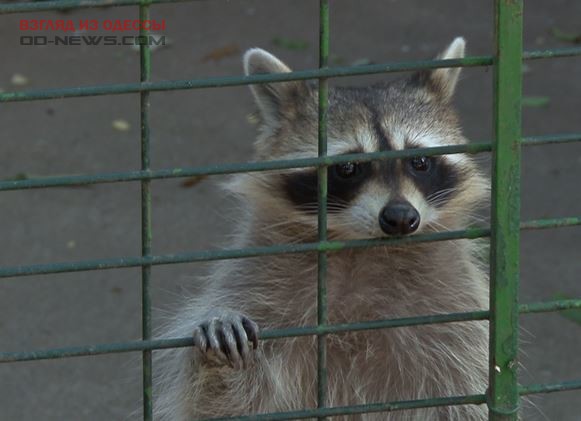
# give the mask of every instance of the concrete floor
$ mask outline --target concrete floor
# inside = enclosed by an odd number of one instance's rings
[[[139,168],[138,95],[115,96],[5,104],[0,107],[0,179],[22,174],[43,175],[120,171]],[[137,183],[0,193],[0,266],[139,255],[140,251],[140,195]],[[215,0],[152,7],[152,18],[165,19],[172,45],[153,52],[153,79],[158,80],[241,74],[240,52],[216,61],[202,59],[217,48],[234,45],[242,51],[253,46],[268,48],[297,69],[312,68],[317,64],[317,3],[311,0],[235,1]],[[140,269],[124,269],[6,279],[0,281],[0,351],[16,351],[137,339],[140,334]],[[361,59],[379,62],[432,57],[456,35],[466,36],[470,54],[480,55],[492,53],[493,17],[491,2],[404,0],[333,0],[331,21],[333,61],[348,64]],[[140,407],[139,353],[0,365],[0,421],[123,420]],[[246,120],[254,105],[246,87],[152,94],[153,168],[250,160],[254,128]],[[137,18],[136,7],[54,13],[0,16],[0,89],[14,90],[10,80],[16,72],[29,78],[25,89],[131,82],[138,80],[139,56],[128,47],[35,47],[19,45],[18,19],[86,19]],[[187,190],[176,180],[153,182],[153,253],[160,254],[222,246],[229,224],[224,220],[230,203],[216,186],[219,176]],[[581,144],[528,148],[523,155],[523,219],[581,215]],[[581,297],[580,228],[529,232],[522,234],[522,303],[552,298],[557,294]],[[548,106],[524,109],[524,134],[529,135],[581,132],[579,117],[581,90],[581,59],[571,58],[527,63],[524,94],[551,98]],[[523,317],[522,384],[581,379],[581,326],[555,313]],[[528,50],[568,46],[550,35],[551,27],[578,32],[581,2],[574,0],[526,0],[525,45]],[[491,70],[465,69],[457,100],[467,135],[475,141],[491,139]],[[153,283],[156,326],[204,266],[197,263],[153,268]],[[581,391],[534,397],[524,420],[578,421],[581,417]],[[289,50],[272,44],[276,36],[309,43],[305,50]],[[112,120],[125,119],[132,126],[127,132],[112,129]],[[362,83],[390,76],[343,80],[339,83]]]

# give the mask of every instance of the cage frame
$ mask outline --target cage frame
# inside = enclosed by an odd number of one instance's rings
[[[319,0],[319,68],[280,74],[200,78],[184,80],[151,81],[152,54],[146,42],[140,44],[140,82],[131,83],[32,90],[0,93],[0,103],[105,95],[138,94],[140,98],[141,170],[135,171],[41,177],[24,180],[0,181],[0,192],[4,191],[121,182],[139,182],[141,186],[141,255],[104,259],[0,267],[0,278],[141,266],[142,340],[17,352],[0,352],[0,363],[62,358],[125,352],[142,352],[143,420],[153,420],[152,393],[152,352],[157,349],[193,346],[193,338],[153,339],[151,316],[151,267],[157,265],[293,253],[316,252],[318,256],[317,295],[318,325],[262,331],[260,340],[309,335],[317,336],[318,349],[317,360],[318,406],[314,409],[214,419],[219,420],[284,420],[390,411],[449,405],[487,404],[491,421],[518,421],[520,396],[524,395],[581,389],[581,380],[548,384],[518,385],[518,315],[581,308],[581,299],[562,300],[525,304],[518,303],[519,260],[519,236],[522,229],[543,229],[581,225],[581,216],[541,219],[522,222],[520,218],[520,167],[522,146],[581,142],[581,133],[561,134],[523,138],[521,133],[522,61],[529,60],[581,56],[581,47],[528,51],[522,51],[523,0],[495,0],[495,54],[490,56],[473,56],[460,59],[404,61],[359,66],[329,67],[329,0]],[[318,156],[313,158],[158,169],[151,169],[150,122],[151,92],[234,86],[318,78],[319,109]],[[440,68],[490,66],[494,68],[494,138],[493,142],[334,156],[327,156],[328,79],[333,78]],[[492,151],[491,224],[489,228],[471,228],[398,238],[382,238],[342,241],[332,241],[327,239],[327,167],[338,163],[359,162],[461,153],[475,154]],[[165,255],[152,254],[151,180],[307,167],[316,168],[318,173],[318,241],[312,243],[288,244],[240,249],[212,250]],[[326,335],[341,332],[467,321],[489,319],[490,337],[489,388],[480,394],[333,407],[326,406]],[[490,310],[369,321],[332,325],[327,321],[327,254],[341,249],[490,237]],[[140,20],[148,20],[151,7],[157,4],[202,0],[51,0],[53,1],[0,4],[0,15],[17,13],[113,6],[138,6]],[[146,30],[142,28],[139,36],[147,36]]]

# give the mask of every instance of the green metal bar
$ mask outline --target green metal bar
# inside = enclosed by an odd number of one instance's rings
[[[465,230],[453,231],[448,231],[394,238],[385,237],[369,239],[292,244],[286,244],[263,247],[253,247],[241,249],[221,250],[213,250],[164,255],[154,255],[147,257],[125,257],[72,262],[0,267],[0,278],[25,276],[94,270],[101,270],[117,268],[135,267],[145,265],[161,265],[231,259],[265,256],[290,253],[299,253],[325,251],[332,252],[350,248],[354,249],[384,246],[396,246],[426,242],[432,242],[462,239],[473,239],[487,237],[491,234],[489,228],[470,228]],[[581,225],[581,217],[571,217],[530,221],[522,224],[521,229],[543,229]]]
[[[494,72],[495,85],[494,100],[494,123],[495,141],[493,146],[491,247],[490,340],[490,358],[488,399],[489,419],[493,421],[518,421],[519,400],[517,372],[518,344],[518,309],[520,190],[522,68],[522,51],[523,5],[522,0],[495,0],[495,27],[496,49]]]
[[[541,302],[525,304],[519,304],[519,313],[524,314],[532,314],[548,312],[559,311],[574,309],[581,309],[581,299],[566,299],[562,300],[557,300],[545,302]]]
[[[489,311],[477,311],[474,312],[424,316],[386,320],[382,320],[333,325],[291,328],[261,331],[259,336],[260,340],[268,340],[292,337],[307,336],[354,331],[372,330],[384,328],[395,328],[400,327],[479,320],[488,319]],[[21,352],[6,352],[0,353],[0,363],[85,356],[111,353],[141,351],[145,349],[160,349],[193,346],[193,339],[189,337],[183,338],[163,339],[144,341],[132,341],[117,343],[96,345]],[[581,308],[581,299],[578,304]]]
[[[367,153],[362,153],[310,158],[244,163],[220,164],[197,167],[160,169],[160,170],[102,173],[91,175],[76,175],[50,176],[0,181],[0,191],[54,187],[79,186],[106,183],[202,176],[264,171],[325,166],[349,162],[367,162],[375,160],[380,160],[408,158],[418,156],[429,156],[460,153],[473,154],[492,151],[492,143],[472,143],[467,145],[451,145],[447,146]],[[522,139],[522,146],[532,146],[567,143],[577,142],[581,141],[581,133],[526,137]]]
[[[327,155],[328,96],[328,79],[320,78],[318,82],[318,157],[324,159]],[[328,264],[326,251],[318,251],[317,288],[317,321],[318,327],[324,327],[328,324],[327,295],[327,274]],[[317,339],[317,408],[324,408],[327,404],[327,339],[325,334],[318,334]],[[317,167],[318,180],[318,242],[327,242],[327,196],[328,192],[327,167],[321,166]],[[329,46],[329,5],[328,0],[319,0],[319,68],[324,69],[328,68]],[[318,417],[318,420],[325,420],[325,417]]]
[[[473,404],[478,405],[483,404],[486,399],[486,395],[464,395],[466,396],[443,397],[417,400],[403,401],[388,403],[377,403],[339,407],[311,410],[296,411],[283,413],[263,414],[252,416],[217,418],[206,419],[200,421],[270,421],[311,418],[316,415],[338,416],[341,415],[353,415],[366,413],[387,412],[432,407]],[[554,391],[575,390],[581,388],[581,381],[574,381],[555,384],[547,384],[531,385],[521,389],[521,394],[544,393],[550,393]]]
[[[572,143],[581,141],[581,133],[570,133],[566,134],[550,135],[535,136],[523,137],[521,141],[521,146],[536,146],[540,145],[563,144]]]
[[[363,240],[331,241],[322,242],[278,245],[263,247],[250,247],[242,249],[202,251],[195,252],[165,255],[154,255],[147,257],[126,257],[80,261],[67,263],[54,263],[0,268],[0,278],[82,271],[132,267],[147,265],[161,265],[253,257],[266,256],[289,253],[298,253],[342,250],[348,248],[358,248],[375,247],[383,245],[400,245],[431,241],[443,241],[464,238],[480,238],[489,236],[490,230],[485,228],[471,228],[467,230],[445,232],[430,234],[420,234],[408,237],[394,238],[387,237]]]
[[[577,380],[575,381],[570,381],[562,382],[554,384],[537,384],[525,386],[520,388],[520,395],[542,394],[566,391],[577,390],[581,389],[581,380]]]
[[[356,66],[335,67],[331,68],[297,71],[287,73],[260,75],[219,77],[185,80],[172,80],[143,83],[133,83],[89,86],[23,91],[0,93],[0,102],[14,102],[38,100],[57,99],[72,97],[79,97],[136,93],[144,91],[164,91],[223,87],[286,81],[365,75],[449,67],[475,67],[493,65],[493,56],[475,56],[462,59],[444,60],[432,60],[401,62]],[[558,49],[532,51],[524,54],[524,59],[540,59],[545,58],[568,57],[581,55],[581,47],[571,47]]]
[[[426,407],[488,403],[491,420],[517,420],[519,395],[581,389],[581,381],[534,385],[518,388],[516,372],[518,313],[533,313],[581,307],[581,300],[566,300],[518,306],[519,230],[581,225],[581,218],[543,219],[519,224],[520,182],[520,146],[579,141],[579,135],[564,135],[553,137],[520,138],[521,59],[540,59],[581,55],[581,48],[522,52],[522,0],[496,0],[496,55],[492,57],[470,57],[459,60],[433,60],[328,69],[329,37],[329,0],[320,0],[320,68],[281,75],[268,75],[151,82],[151,57],[148,45],[140,46],[140,83],[1,93],[0,102],[8,102],[140,92],[141,116],[141,171],[41,178],[0,182],[0,190],[64,186],[123,181],[141,181],[142,229],[142,257],[0,268],[0,277],[136,266],[142,266],[142,341],[17,353],[0,353],[0,362],[21,361],[120,352],[141,351],[143,356],[143,385],[144,419],[152,420],[151,377],[151,353],[153,349],[192,345],[191,338],[151,340],[151,265],[314,251],[318,252],[318,315],[316,327],[294,328],[262,332],[261,340],[292,336],[318,335],[318,409],[228,418],[216,418],[212,420],[285,420],[392,411]],[[444,67],[485,66],[495,64],[495,142],[492,146],[493,164],[492,229],[480,228],[415,236],[407,238],[342,241],[327,241],[327,166],[336,163],[424,155],[437,155],[445,153],[475,153],[491,150],[491,144],[463,145],[422,150],[327,157],[327,132],[328,78]],[[193,168],[150,171],[149,92],[216,87],[319,78],[319,149],[318,158],[246,164],[231,164]],[[316,167],[319,175],[318,243],[159,256],[151,255],[151,179],[293,168]],[[487,395],[473,395],[326,408],[327,353],[325,335],[339,332],[485,319],[489,317],[491,330],[490,388]],[[491,254],[491,310],[335,325],[327,325],[327,252],[348,248],[369,247],[466,238],[480,238],[490,234],[492,239]],[[0,14],[20,12],[107,6],[139,5],[141,20],[149,19],[149,4],[169,3],[188,0],[64,0],[43,2],[0,5]]]
[[[580,225],[581,222],[581,218],[577,217],[564,217],[564,218],[532,220],[520,223],[520,230],[530,230],[552,228],[569,227],[573,226]]]
[[[287,328],[261,331],[259,335],[260,340],[271,340],[292,337],[307,336],[348,332],[437,324],[484,320],[489,319],[489,311],[474,311],[470,312],[417,316],[402,318],[358,322],[321,326]],[[95,345],[20,352],[0,352],[0,363],[4,363],[98,355],[111,353],[130,352],[193,346],[193,339],[189,337],[181,338],[133,341]],[[521,314],[528,314],[560,311],[574,309],[581,309],[581,299],[563,300],[524,304],[519,307]]]
[[[459,145],[366,153],[349,154],[310,158],[242,163],[222,164],[185,168],[175,168],[146,171],[134,171],[88,175],[48,176],[22,180],[10,180],[0,181],[0,191],[36,188],[75,186],[101,183],[122,182],[150,179],[160,179],[241,173],[325,166],[349,162],[362,162],[419,156],[430,156],[444,154],[466,153],[470,154],[491,151],[491,143],[478,143],[480,144]]]
[[[151,180],[141,180],[141,228],[142,258],[148,259],[151,255],[152,237],[152,230],[151,213],[152,209]],[[141,145],[141,171],[150,172],[150,160],[151,150],[149,118],[150,110],[150,92],[145,91],[140,93]],[[144,341],[152,338],[151,295],[151,265],[142,265],[142,281],[141,286],[142,304],[142,337]],[[143,420],[148,421],[153,420],[152,399],[152,350],[144,350],[142,354],[142,387],[143,409]],[[147,42],[140,42],[140,83],[148,83],[151,78],[151,51]],[[139,7],[139,20],[145,21],[150,19],[149,7],[144,0]],[[140,40],[145,40],[148,32],[140,28]]]
[[[331,417],[345,415],[354,415],[368,413],[388,412],[415,409],[433,407],[474,404],[478,405],[485,402],[485,395],[468,395],[464,396],[460,396],[437,398],[381,403],[362,404],[358,405],[300,410],[296,411],[234,417],[212,418],[199,421],[279,421],[284,420],[307,419],[315,417],[322,420],[326,417]]]
[[[328,416],[347,415],[352,415],[376,412],[387,412],[432,407],[473,404],[478,405],[485,403],[486,395],[464,395],[466,396],[444,397],[387,403],[377,403],[339,407],[327,408],[323,410],[306,410],[283,413],[265,414],[250,416],[206,419],[200,421],[264,421],[268,420],[271,421],[309,418],[317,414],[323,414]],[[554,384],[536,384],[524,387],[519,390],[521,395],[548,393],[559,391],[576,390],[581,389],[581,380]]]
[[[581,49],[578,47],[568,47],[564,48],[540,50],[524,51],[522,54],[522,58],[525,60],[531,60],[544,59],[557,58],[570,57],[577,56],[581,54]]]
[[[483,57],[468,57],[464,59],[415,61],[379,64],[315,69],[272,74],[260,74],[248,76],[236,76],[216,77],[187,80],[172,80],[144,83],[132,83],[65,88],[49,89],[14,92],[7,92],[0,94],[0,102],[10,102],[92,96],[137,93],[143,91],[165,91],[189,89],[213,88],[288,81],[375,74],[415,70],[426,68],[457,67],[469,67],[491,65],[493,59],[489,56]],[[581,47],[578,52],[581,54]]]

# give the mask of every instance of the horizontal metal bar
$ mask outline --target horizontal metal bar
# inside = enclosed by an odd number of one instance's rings
[[[532,60],[552,58],[558,58],[578,56],[581,55],[581,47],[564,47],[566,48],[553,49],[539,50],[523,51],[523,60]]]
[[[520,390],[520,394],[523,395],[539,394],[559,392],[576,390],[581,389],[581,380],[577,380],[573,381],[569,381],[552,384],[536,384],[525,386],[521,386]]]
[[[492,65],[492,57],[488,56],[477,57],[475,56],[462,59],[410,61],[356,66],[350,66],[294,71],[286,73],[264,74],[259,74],[247,76],[236,76],[214,77],[186,80],[169,80],[153,82],[132,83],[49,89],[14,92],[7,92],[0,94],[0,102],[11,102],[105,95],[136,93],[147,91],[153,92],[192,89],[226,87],[287,81],[374,74],[407,71],[429,68],[456,67],[468,67]]]
[[[383,329],[436,324],[484,320],[489,317],[489,311],[475,311],[469,312],[420,316],[331,325],[288,328],[268,330],[259,333],[260,340],[270,340],[290,337],[309,336],[320,334],[335,334],[345,332]],[[73,357],[163,349],[193,346],[193,338],[181,338],[144,340],[84,346],[59,348],[43,350],[19,352],[0,352],[0,363],[65,358]],[[581,300],[570,299],[525,304],[518,307],[521,314],[540,313],[576,309],[581,309]]]
[[[519,305],[519,312],[522,314],[532,314],[566,310],[575,309],[581,309],[581,299],[565,299],[561,300],[556,300],[543,302],[539,302]]]
[[[213,418],[202,420],[200,421],[248,421],[253,420],[268,421],[309,418],[317,416],[342,415],[351,415],[363,413],[378,412],[382,412],[440,406],[460,405],[471,404],[482,404],[486,402],[486,395],[466,395],[468,396],[436,398],[408,401],[402,401],[390,403],[379,403],[347,406],[341,407],[325,408],[321,411],[333,411],[320,413],[320,409],[297,411],[283,413],[263,414],[252,416]],[[571,381],[554,384],[535,384],[522,387],[519,388],[519,395],[525,395],[558,392],[581,389],[581,381]]]
[[[441,406],[474,404],[478,405],[486,402],[486,395],[465,395],[467,396],[433,398],[408,401],[402,401],[390,403],[380,403],[356,405],[308,410],[297,411],[282,413],[263,414],[250,416],[229,417],[205,419],[200,421],[272,421],[309,418],[319,416],[326,416],[349,415],[374,412],[385,412],[399,410],[405,410]],[[559,391],[573,390],[581,388],[581,381],[574,381],[555,384],[536,384],[519,388],[519,394],[548,393]]]
[[[460,239],[474,239],[490,236],[490,228],[470,228],[465,230],[440,232],[434,233],[413,235],[408,237],[388,237],[369,239],[338,241],[331,241],[295,244],[285,244],[263,247],[253,247],[241,249],[221,250],[210,250],[176,254],[112,258],[72,262],[0,267],[0,278],[83,271],[133,267],[148,265],[161,265],[266,256],[281,254],[326,251],[332,252],[347,249],[402,245],[424,242],[433,242]],[[544,219],[525,222],[521,225],[521,229],[544,229],[558,227],[581,225],[581,217],[570,217],[568,218]]]
[[[549,135],[533,136],[523,137],[522,142],[522,146],[536,146],[540,145],[561,144],[572,143],[577,142],[581,142],[581,133],[568,133],[566,134]]]
[[[400,410],[424,408],[440,406],[461,405],[479,405],[486,402],[486,395],[466,395],[462,396],[445,397],[393,402],[343,406],[344,407],[321,408],[309,410],[263,414],[248,416],[213,418],[207,418],[201,421],[271,421],[310,418],[317,416],[326,416],[351,415],[374,412],[386,412]],[[581,381],[576,381],[553,384],[535,384],[519,388],[520,395],[536,393],[549,393],[557,391],[573,390],[581,388]]]
[[[185,80],[171,80],[152,82],[117,84],[89,86],[10,92],[0,93],[0,102],[13,102],[107,95],[127,94],[148,91],[152,92],[190,89],[211,88],[301,80],[324,78],[329,78],[386,73],[450,67],[467,67],[488,66],[493,63],[493,56],[473,56],[462,59],[409,61],[355,66],[348,66],[295,71],[287,73],[267,74],[260,75],[215,77]],[[537,50],[524,53],[524,59],[535,59],[565,57],[581,55],[581,47],[573,47],[549,50]]]
[[[145,1],[139,0],[56,0],[52,1],[14,3],[0,4],[0,15],[7,14],[60,10],[64,10],[99,7],[109,7],[128,6],[144,4],[162,4],[182,2],[194,2],[203,0],[149,0]]]
[[[486,399],[485,395],[471,395],[448,397],[434,398],[392,402],[364,404],[336,407],[330,407],[309,409],[294,411],[233,417],[210,418],[199,421],[279,421],[284,420],[307,419],[318,417],[329,417],[347,415],[354,415],[366,413],[388,412],[424,408],[444,406],[466,405],[471,404],[479,405],[485,403]]]
[[[551,228],[568,227],[572,226],[581,225],[581,217],[565,217],[561,218],[541,219],[521,222],[520,226],[521,230],[527,230],[544,229]]]
[[[427,156],[462,153],[474,154],[491,150],[491,145],[487,143],[477,143],[479,144],[457,145],[390,151],[385,151],[369,153],[358,153],[330,156],[284,160],[243,163],[219,164],[188,168],[176,168],[148,171],[136,171],[90,175],[51,176],[24,180],[12,180],[0,182],[0,191],[9,190],[86,185],[91,184],[143,180],[230,174],[311,167],[320,167],[349,162],[363,162],[401,158],[409,158],[417,156]]]
[[[454,145],[393,151],[385,151],[370,153],[364,153],[297,159],[244,163],[218,164],[206,166],[183,168],[175,168],[146,171],[134,171],[103,173],[88,175],[72,175],[37,177],[23,180],[8,180],[0,181],[0,191],[4,191],[56,187],[79,186],[96,184],[145,180],[177,178],[265,171],[325,166],[349,162],[366,162],[376,160],[381,160],[461,153],[474,154],[491,151],[491,143],[473,143],[466,145]],[[522,140],[524,146],[531,146],[566,143],[581,141],[581,133],[527,137]]]
[[[486,228],[471,228],[466,230],[434,233],[397,238],[382,238],[342,241],[331,241],[295,244],[285,244],[263,247],[250,247],[242,249],[220,250],[213,250],[164,255],[155,255],[147,257],[125,257],[62,263],[55,263],[9,267],[0,267],[0,278],[93,270],[134,267],[146,265],[160,265],[243,258],[275,255],[279,254],[312,252],[321,251],[337,251],[349,248],[358,248],[375,247],[383,245],[402,245],[420,242],[437,241],[444,241],[453,239],[468,238],[472,239],[484,237],[489,235],[490,230]]]
[[[386,328],[394,328],[398,327],[481,320],[488,318],[488,311],[479,311],[475,312],[459,313],[441,315],[421,316],[406,318],[321,326],[300,327],[271,330],[260,332],[259,339],[268,340],[292,337],[307,336],[355,331],[372,330]],[[193,338],[176,338],[172,339],[143,340],[88,346],[71,347],[25,352],[6,352],[0,353],[0,363],[49,359],[96,355],[111,353],[129,352],[193,346]]]

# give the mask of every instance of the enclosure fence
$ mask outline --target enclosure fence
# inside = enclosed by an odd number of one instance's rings
[[[521,147],[581,141],[581,133],[523,138],[521,133],[522,61],[581,55],[581,47],[530,51],[522,50],[523,0],[495,0],[495,55],[459,59],[402,62],[343,67],[329,67],[329,0],[319,0],[320,14],[319,69],[277,74],[162,81],[151,81],[151,48],[143,42],[140,46],[140,81],[135,83],[34,90],[0,93],[0,103],[92,96],[137,93],[140,97],[141,134],[141,170],[87,175],[56,176],[0,182],[0,191],[137,181],[141,183],[141,221],[142,255],[115,258],[46,264],[0,267],[0,278],[130,267],[142,267],[142,340],[74,347],[17,352],[0,352],[0,363],[5,363],[137,351],[142,353],[143,369],[143,419],[152,421],[152,351],[157,349],[193,346],[193,338],[152,339],[151,316],[151,266],[294,253],[314,252],[318,253],[318,322],[316,326],[268,330],[259,335],[263,340],[316,334],[318,342],[318,407],[313,409],[225,418],[229,420],[285,420],[391,411],[452,405],[487,404],[490,421],[518,421],[520,395],[525,395],[581,389],[581,380],[551,384],[519,385],[517,379],[519,314],[581,309],[581,299],[518,304],[520,230],[541,229],[581,225],[581,216],[520,222],[520,173]],[[189,89],[212,88],[318,78],[319,105],[318,158],[213,165],[187,168],[150,169],[150,92]],[[494,142],[335,156],[327,156],[328,78],[439,68],[492,66],[494,70]],[[362,162],[459,153],[475,154],[492,151],[492,188],[491,227],[423,234],[402,238],[381,238],[330,242],[327,237],[327,166],[348,162]],[[312,167],[318,169],[318,242],[225,250],[213,250],[164,255],[152,255],[151,198],[150,180],[158,179],[264,171]],[[327,407],[326,335],[341,332],[468,321],[489,320],[490,331],[489,388],[481,394],[333,407]],[[337,250],[475,238],[490,237],[490,310],[330,325],[327,320],[327,254]],[[40,2],[0,4],[0,14],[58,10],[105,6],[139,6],[139,20],[149,20],[149,8],[155,4],[176,2],[189,0],[56,0]],[[140,36],[145,37],[145,30],[141,29]]]

